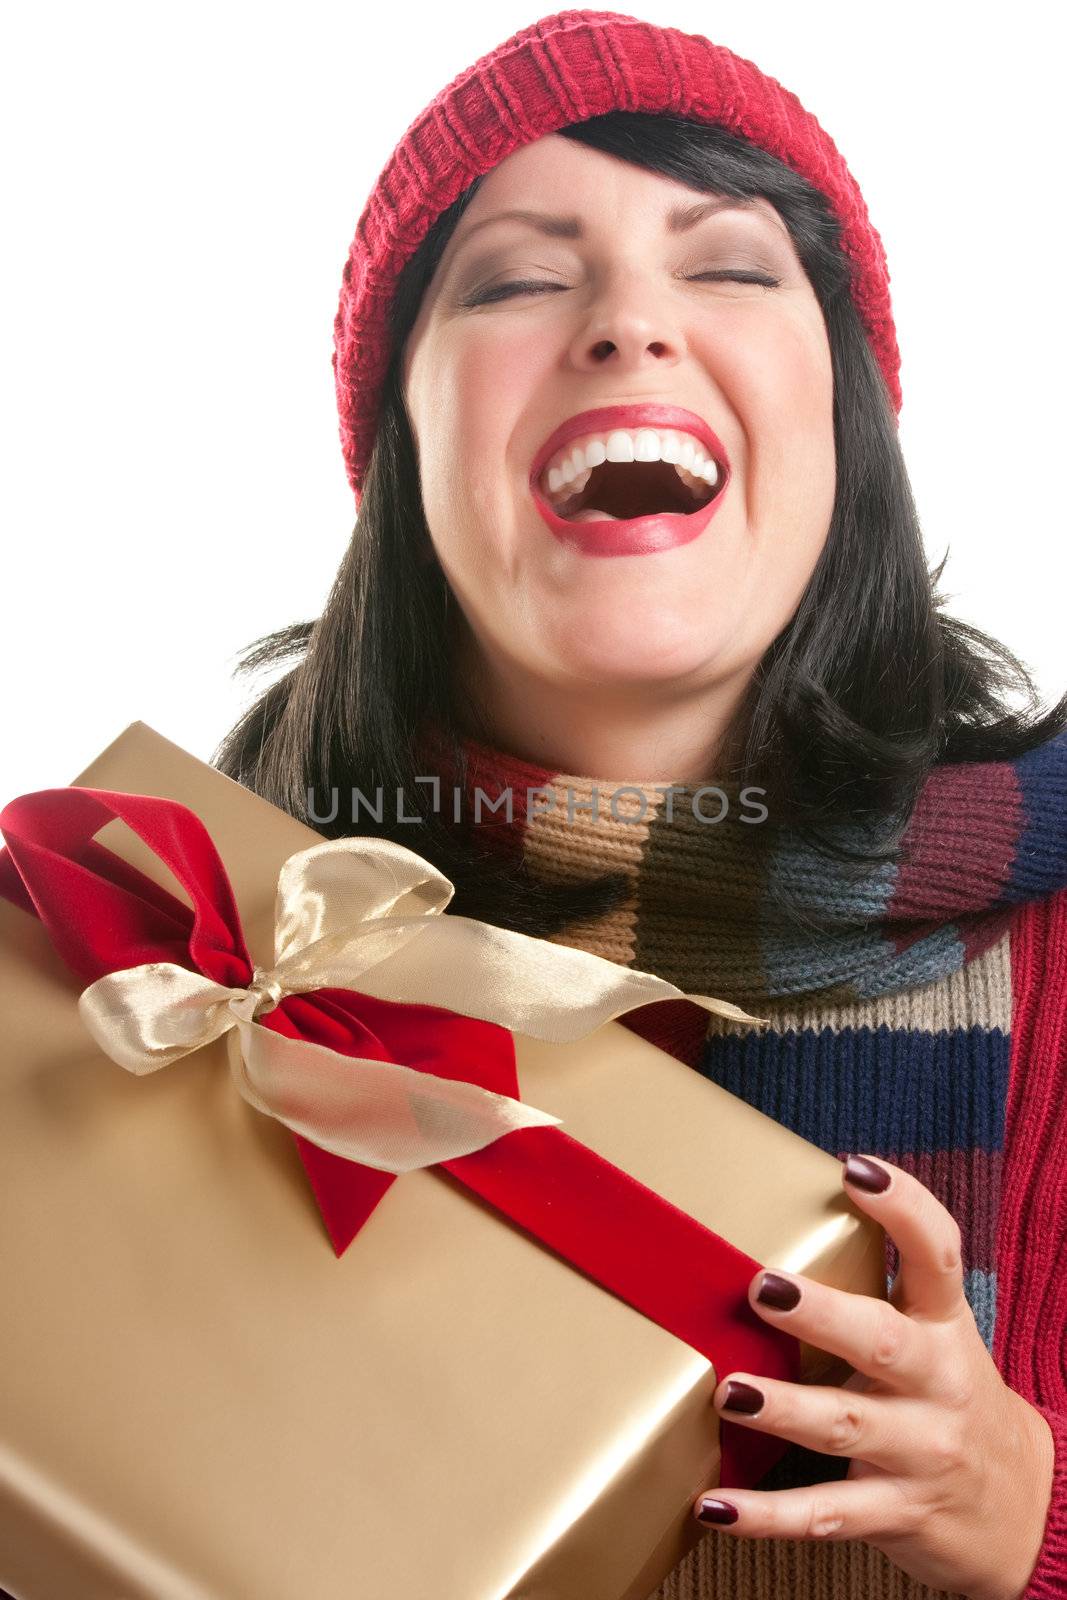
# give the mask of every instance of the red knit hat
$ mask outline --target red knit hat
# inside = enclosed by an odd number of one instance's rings
[[[388,318],[397,277],[438,216],[480,175],[492,169],[513,151],[557,129],[614,110],[665,113],[722,126],[779,158],[827,197],[841,225],[843,249],[853,264],[852,293],[896,411],[900,410],[899,357],[891,311],[885,253],[859,189],[836,146],[797,97],[750,62],[706,39],[616,13],[572,10],[548,16],[521,31],[455,78],[412,123],[386,164],[360,216],[343,275],[333,360],[344,459],[357,504],[377,431],[382,385],[391,355]]]

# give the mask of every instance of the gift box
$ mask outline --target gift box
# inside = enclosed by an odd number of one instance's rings
[[[753,1272],[766,1265],[884,1298],[885,1236],[842,1193],[839,1163],[611,1019],[563,1040],[529,996],[563,974],[560,1009],[577,1009],[570,985],[637,984],[645,978],[586,954],[446,916],[405,944],[429,892],[416,872],[385,918],[365,919],[345,948],[377,952],[356,982],[297,991],[270,986],[293,910],[294,862],[307,872],[305,906],[358,902],[341,870],[408,871],[410,852],[365,839],[316,854],[321,837],[140,723],[131,724],[73,783],[80,803],[130,795],[168,838],[173,871],[117,811],[66,835],[44,811],[33,848],[8,828],[0,904],[0,1239],[8,1306],[0,1325],[0,1585],[22,1600],[382,1600],[643,1600],[704,1533],[690,1516],[694,1494],[718,1482],[756,1481],[785,1444],[715,1418],[716,1367],[839,1382],[849,1371],[756,1317],[743,1296]],[[118,938],[138,905],[171,942],[128,959],[123,970],[184,983],[198,950],[228,961],[222,992],[244,994],[242,1021],[155,1071],[135,1064],[128,1038],[69,962],[99,873],[113,882],[113,914],[95,914],[100,940]],[[337,1152],[337,1122],[283,1075],[305,1066],[316,1095],[343,1053],[353,1076],[402,1059],[395,1041],[418,1038],[418,1080],[450,1101],[409,1100],[390,1126],[407,1159],[486,1116],[513,1116],[512,1130],[435,1164],[388,1170]],[[63,916],[48,925],[15,874],[62,855]],[[347,1004],[366,1021],[363,1051],[324,1024]],[[479,1019],[483,988],[531,1032]],[[426,958],[431,935],[453,938],[447,964]],[[222,949],[237,915],[248,961]],[[287,1011],[285,1045],[269,1027],[271,1009]],[[197,889],[175,874],[196,854]],[[263,1052],[253,1072],[240,1055],[253,1043]],[[648,1000],[677,991],[649,977]],[[318,1043],[298,1019],[316,1016]]]

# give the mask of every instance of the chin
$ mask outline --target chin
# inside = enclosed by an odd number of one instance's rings
[[[700,651],[670,654],[665,649],[656,649],[654,641],[642,640],[637,648],[638,641],[631,639],[626,647],[611,651],[586,649],[560,655],[556,658],[568,678],[605,687],[647,689],[700,675],[708,668],[707,645],[702,639]],[[584,640],[586,647],[592,641]]]

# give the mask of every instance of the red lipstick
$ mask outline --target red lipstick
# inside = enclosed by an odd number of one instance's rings
[[[649,404],[603,407],[582,412],[562,423],[539,450],[530,471],[530,489],[539,513],[554,536],[584,554],[599,556],[649,554],[690,542],[703,532],[724,498],[731,471],[725,447],[703,419],[691,411],[669,405]],[[539,486],[540,475],[550,458],[574,438],[618,428],[635,429],[643,427],[687,432],[702,443],[719,468],[720,481],[711,500],[691,513],[661,512],[630,519],[576,522],[561,517],[551,508]]]

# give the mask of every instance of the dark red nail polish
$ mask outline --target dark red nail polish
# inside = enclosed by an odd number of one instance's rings
[[[888,1188],[891,1181],[891,1174],[883,1167],[863,1157],[851,1155],[847,1159],[845,1176],[848,1181],[865,1192],[876,1193],[884,1192]]]
[[[793,1309],[799,1302],[801,1293],[800,1288],[793,1282],[775,1273],[769,1271],[764,1273],[756,1298],[759,1303],[775,1309],[785,1311]]]
[[[696,1514],[698,1519],[705,1523],[723,1525],[736,1523],[739,1515],[737,1508],[727,1502],[709,1497],[703,1497]]]
[[[752,1385],[736,1380],[728,1380],[724,1398],[721,1404],[722,1409],[753,1416],[759,1413],[763,1406],[765,1397],[762,1392]]]

